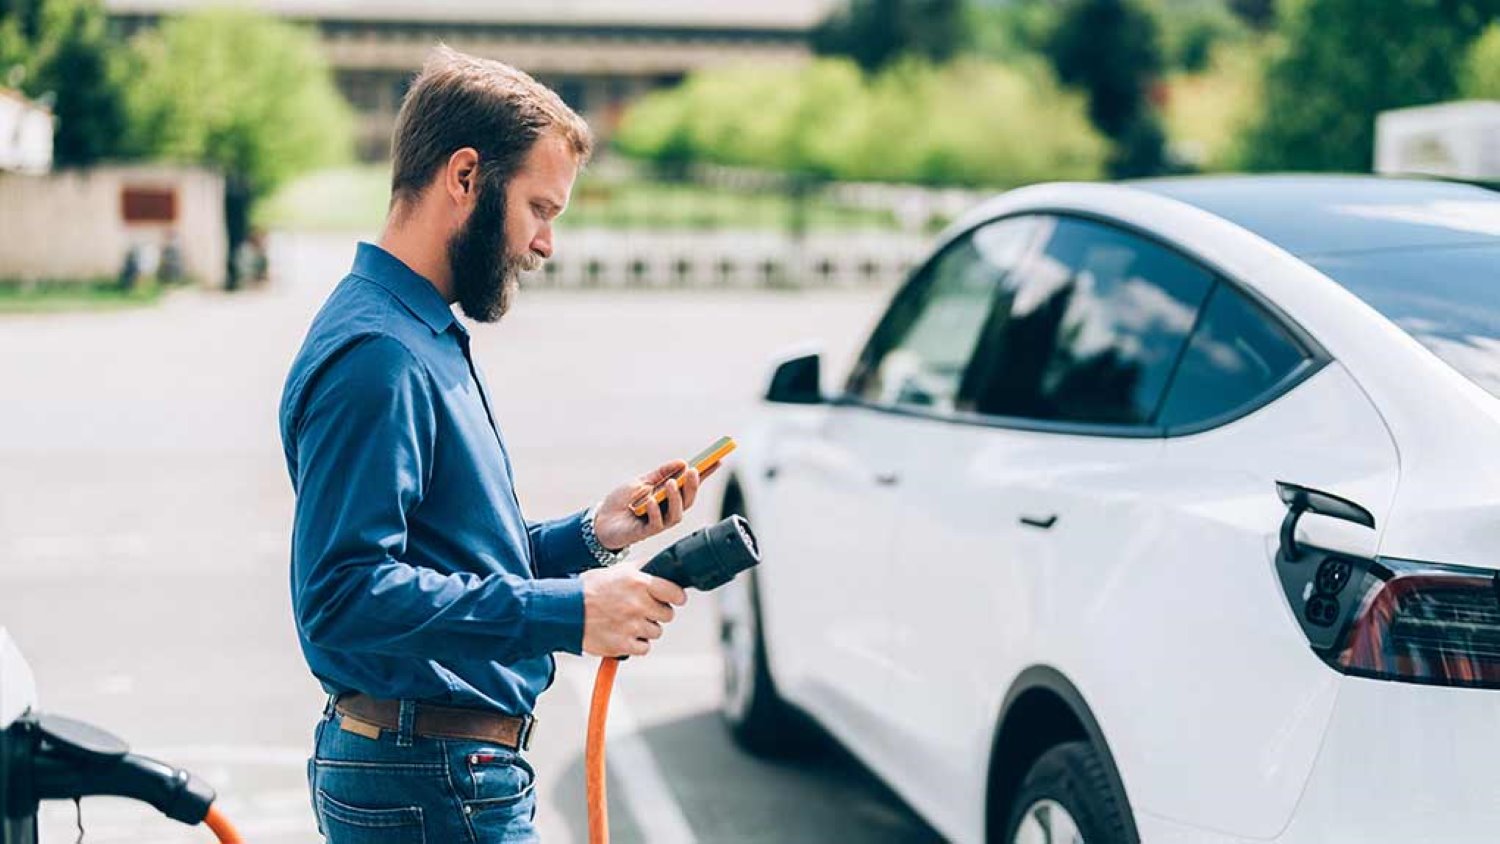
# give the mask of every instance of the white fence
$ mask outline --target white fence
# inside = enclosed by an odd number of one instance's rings
[[[933,237],[892,231],[814,233],[798,239],[786,233],[761,231],[646,231],[587,229],[559,231],[557,250],[540,277],[530,283],[561,288],[887,288],[899,284],[931,248]]]

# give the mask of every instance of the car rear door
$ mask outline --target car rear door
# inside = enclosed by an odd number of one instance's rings
[[[903,792],[944,828],[972,828],[985,803],[988,758],[1000,704],[1019,673],[1032,665],[1076,666],[1081,639],[1122,642],[1103,619],[1133,559],[1150,552],[1139,539],[1156,516],[1148,490],[1163,447],[1154,417],[1213,281],[1212,273],[1157,242],[1099,221],[1057,216],[1042,218],[1035,247],[1015,272],[1006,302],[994,312],[958,396],[959,417],[926,451],[903,451],[895,546],[889,582],[904,585],[889,590],[899,667],[887,699],[908,757]],[[1133,668],[1124,651],[1116,664],[1073,680],[1086,698],[1094,686]]]

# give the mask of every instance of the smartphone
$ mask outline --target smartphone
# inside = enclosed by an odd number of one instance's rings
[[[722,459],[736,448],[736,443],[731,437],[725,436],[719,438],[688,461],[689,465],[696,468],[701,476],[719,463]],[[659,505],[664,504],[667,493],[667,480],[654,487],[652,492],[639,498],[631,504],[631,511],[640,518],[646,515],[648,503],[654,500]],[[680,472],[672,477],[680,480],[682,472]]]

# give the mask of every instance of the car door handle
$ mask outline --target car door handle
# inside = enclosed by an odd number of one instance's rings
[[[1020,520],[1021,524],[1031,527],[1042,529],[1049,529],[1054,526],[1058,519],[1057,514],[1051,514],[1043,518],[1026,515],[1021,515]]]
[[[899,475],[894,472],[880,472],[875,474],[874,479],[877,484],[884,486],[889,486],[894,485],[899,482]]]

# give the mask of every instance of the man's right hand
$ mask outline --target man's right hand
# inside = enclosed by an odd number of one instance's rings
[[[649,653],[652,641],[662,636],[664,625],[674,618],[674,606],[683,606],[687,600],[686,591],[671,581],[643,573],[638,567],[627,563],[605,568],[586,571],[581,574],[584,596],[584,630],[582,646],[584,652],[602,657],[641,656]]]

